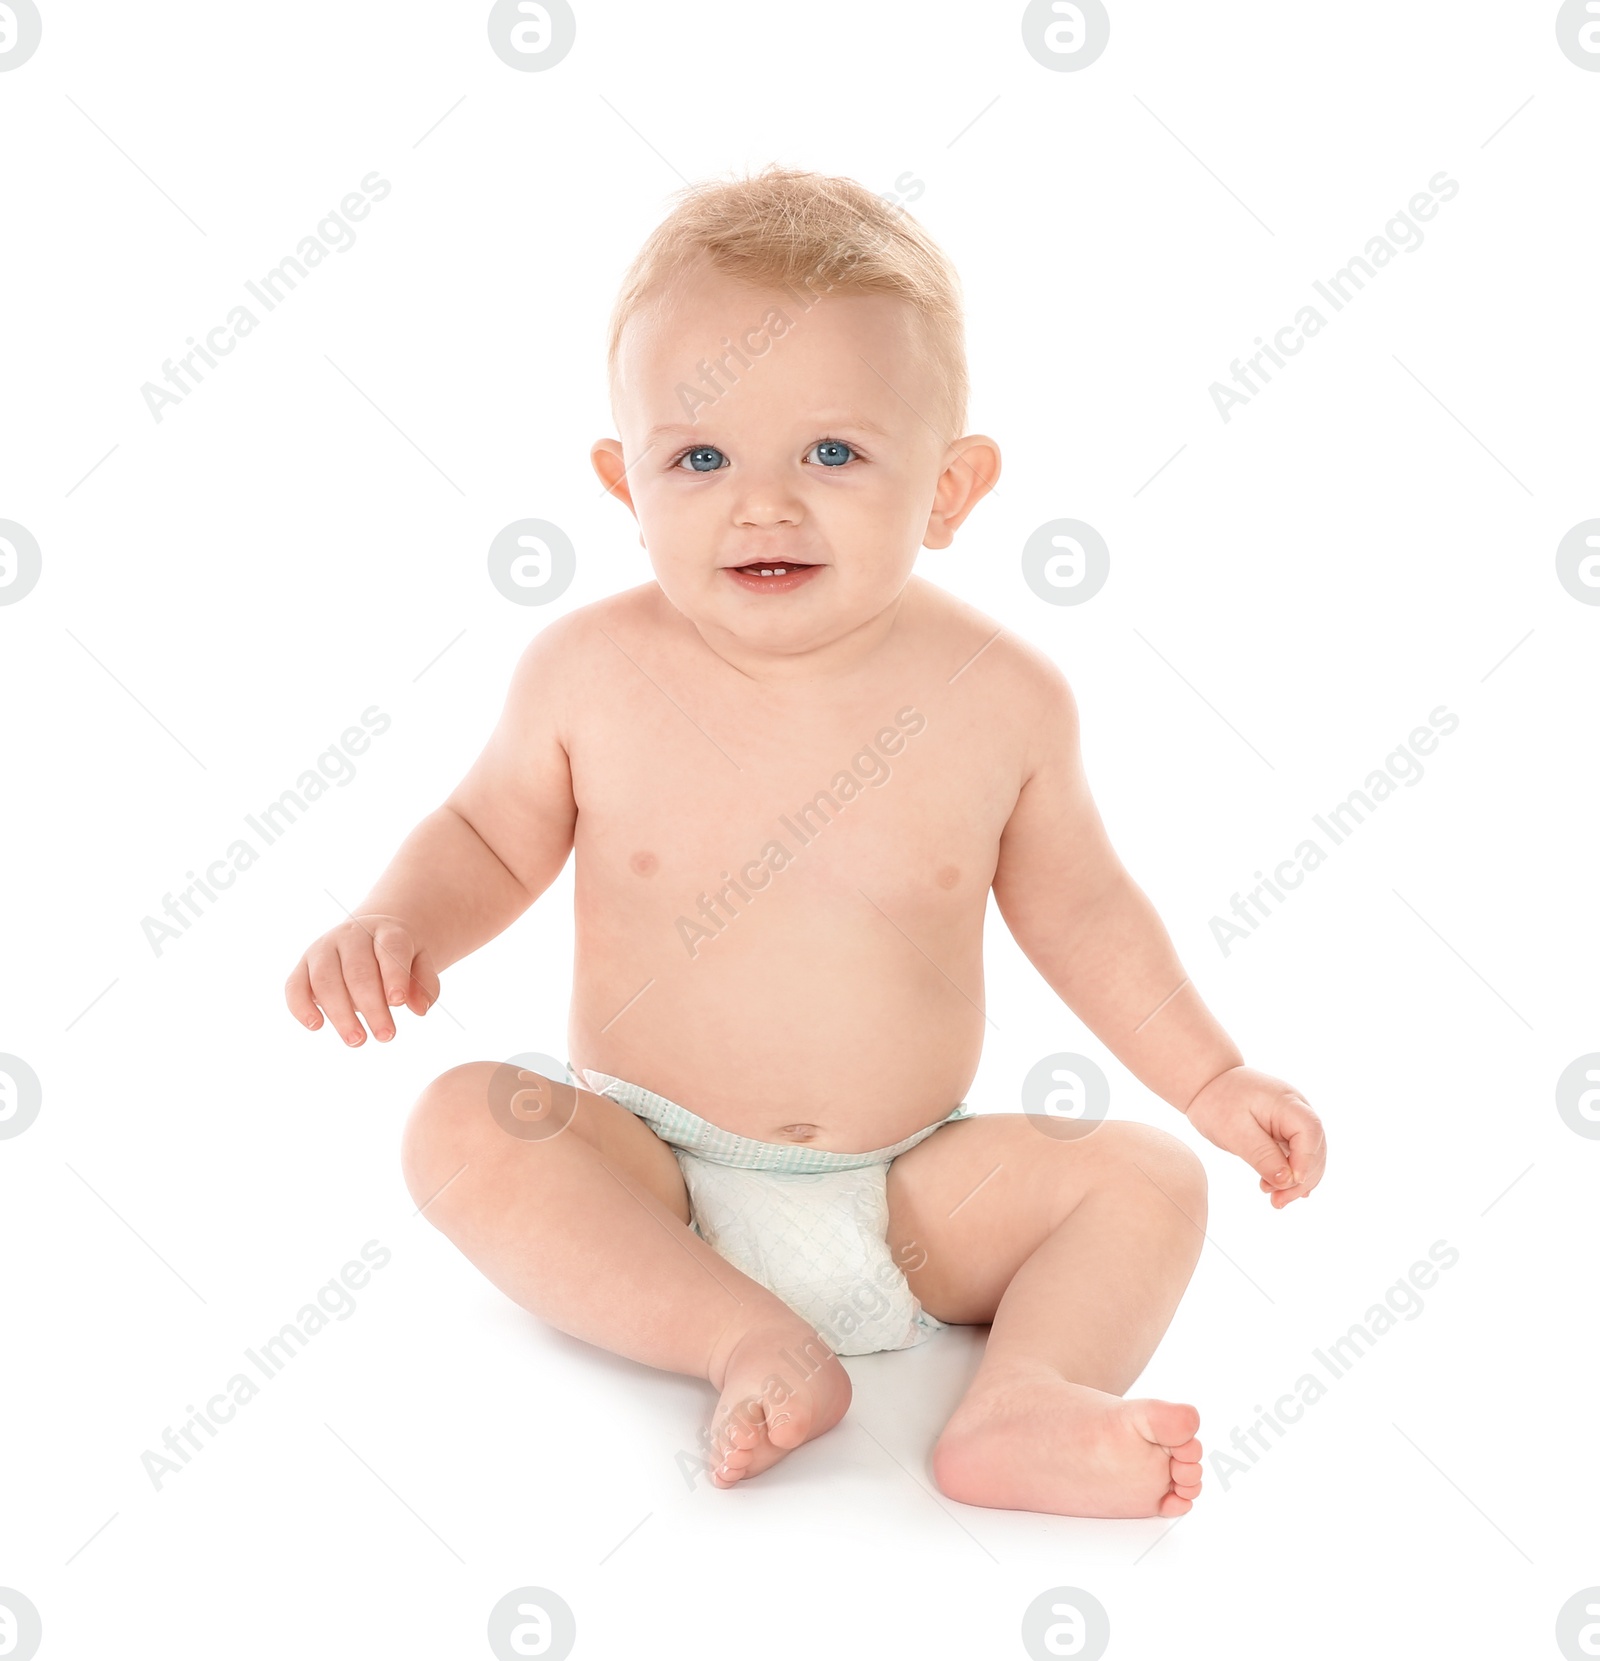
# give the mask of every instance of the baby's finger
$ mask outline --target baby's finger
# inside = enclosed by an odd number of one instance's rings
[[[1321,1122],[1316,1113],[1298,1092],[1289,1090],[1272,1102],[1264,1120],[1264,1127],[1288,1156],[1296,1178],[1310,1166],[1314,1151],[1322,1144],[1323,1132]]]
[[[1258,1186],[1271,1198],[1274,1209],[1281,1209],[1290,1202],[1308,1197],[1312,1186],[1299,1180],[1290,1186],[1282,1188],[1275,1188],[1263,1179]]]
[[[397,923],[382,922],[374,929],[373,940],[387,1005],[392,1007],[411,1003],[414,962],[417,954],[415,945],[408,931]]]
[[[412,963],[408,990],[407,1005],[415,1014],[424,1015],[438,999],[440,991],[440,982],[438,974],[427,951],[423,949],[418,951]]]
[[[1252,1152],[1241,1151],[1241,1156],[1256,1169],[1264,1187],[1276,1191],[1291,1185],[1294,1180],[1289,1159],[1281,1148],[1264,1133],[1246,1143]]]
[[[329,949],[317,953],[310,963],[310,979],[313,996],[326,1017],[347,1044],[357,1046],[364,1042],[366,1035],[346,989],[337,953]]]
[[[344,983],[358,1011],[364,1018],[374,1037],[385,1042],[395,1036],[395,1026],[387,1005],[371,937],[363,928],[345,932],[341,939],[339,951]]]
[[[292,1014],[310,1030],[317,1030],[323,1024],[323,1017],[316,1007],[312,993],[309,973],[306,961],[303,957],[285,984],[286,1002]]]
[[[1309,1122],[1292,1130],[1289,1137],[1289,1161],[1296,1179],[1303,1184],[1313,1187],[1321,1178],[1326,1164],[1326,1140],[1320,1121],[1312,1115]]]

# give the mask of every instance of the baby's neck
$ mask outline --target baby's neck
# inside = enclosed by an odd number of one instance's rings
[[[844,681],[868,668],[884,656],[893,637],[907,626],[914,601],[910,581],[886,608],[864,621],[808,643],[781,650],[690,618],[684,619],[708,650],[747,679],[770,685],[805,682]]]

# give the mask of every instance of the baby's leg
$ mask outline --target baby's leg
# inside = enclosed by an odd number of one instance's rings
[[[1199,1255],[1205,1220],[1205,1177],[1199,1159],[1166,1131],[1111,1120],[1070,1141],[1045,1135],[1024,1115],[985,1115],[953,1123],[895,1161],[889,1176],[890,1240],[897,1261],[921,1263],[907,1278],[929,1312],[950,1323],[993,1323],[981,1368],[934,1450],[934,1476],[942,1492],[971,1504],[1095,1516],[1176,1516],[1188,1511],[1201,1483],[1195,1408],[1152,1399],[1123,1400],[1169,1323]]]
[[[534,1092],[510,1118],[522,1135],[502,1127],[510,1095],[503,1067],[478,1062],[452,1069],[423,1092],[406,1127],[402,1156],[408,1188],[424,1213],[505,1295],[566,1333],[655,1367],[706,1378],[722,1393],[713,1422],[712,1476],[719,1487],[755,1473],[841,1419],[851,1397],[848,1376],[827,1345],[788,1306],[732,1266],[690,1230],[687,1195],[672,1151],[624,1107],[585,1090],[555,1089],[526,1073],[518,1084]],[[491,1087],[497,1092],[500,1118],[491,1109]]]

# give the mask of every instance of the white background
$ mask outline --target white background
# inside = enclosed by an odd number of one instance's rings
[[[554,1588],[577,1613],[577,1655],[1021,1657],[1021,1611],[1048,1587],[1084,1587],[1111,1615],[1111,1657],[1554,1656],[1556,1610],[1600,1577],[1594,1522],[1594,1193],[1600,1150],[1557,1116],[1556,1077],[1600,1042],[1596,1010],[1596,609],[1557,584],[1556,543],[1599,509],[1594,182],[1600,83],[1557,49],[1554,4],[1113,4],[1110,49],[1082,72],[1052,73],[1023,49],[1020,4],[579,4],[576,48],[548,72],[517,73],[488,49],[484,6],[45,4],[41,49],[0,83],[0,512],[39,539],[42,580],[0,618],[1,1044],[42,1078],[39,1120],[0,1148],[4,1411],[0,1576],[42,1611],[45,1656],[485,1656],[488,1609],[519,1585]],[[1014,1112],[1023,1074],[1055,1049],[1100,1059],[1119,1115],[1161,1124],[1199,1148],[1213,1180],[1210,1243],[1173,1327],[1135,1391],[1196,1402],[1208,1450],[1282,1394],[1439,1239],[1461,1260],[1272,1450],[1172,1526],[973,1510],[934,1494],[926,1456],[978,1353],[974,1332],[850,1363],[857,1401],[842,1427],[735,1493],[687,1487],[675,1463],[711,1406],[710,1388],[596,1353],[513,1308],[413,1212],[398,1173],[398,1128],[422,1085],[457,1061],[564,1049],[571,944],[569,874],[506,935],[446,974],[441,1008],[355,1053],[293,1024],[279,988],[302,948],[358,900],[403,833],[446,794],[486,737],[522,643],[557,614],[648,578],[632,525],[588,470],[588,444],[608,433],[603,324],[620,274],[680,183],[773,160],[918,192],[912,206],[964,277],[977,429],[1006,454],[999,491],[922,571],[1055,656],[1078,692],[1091,782],[1117,845],[1248,1060],[1297,1082],[1328,1122],[1332,1161],[1316,1200],[1273,1214],[1249,1174],[1136,1084],[1045,988],[991,913],[988,1047],[971,1101]],[[1444,169],[1460,193],[1275,381],[1224,424],[1206,391]],[[374,169],[393,193],[184,403],[154,422],[139,392]],[[158,1492],[139,1461],[372,1238],[393,1258],[335,1323]],[[1223,956],[1208,924],[1442,704],[1460,727],[1258,932]],[[374,704],[393,720],[358,766],[158,957],[140,924]],[[508,603],[485,576],[491,536],[525,515],[554,520],[577,545],[577,580],[548,610]],[[1110,582],[1083,606],[1045,605],[1020,578],[1026,536],[1064,515],[1092,523],[1111,546]]]

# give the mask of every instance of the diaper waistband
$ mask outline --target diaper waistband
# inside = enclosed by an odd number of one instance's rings
[[[890,1162],[951,1121],[971,1116],[972,1110],[964,1100],[944,1119],[917,1132],[890,1147],[858,1153],[846,1153],[791,1144],[774,1144],[741,1136],[714,1125],[652,1091],[591,1069],[576,1069],[567,1062],[569,1081],[617,1102],[643,1120],[664,1141],[675,1148],[718,1164],[743,1169],[810,1174],[856,1169]]]

